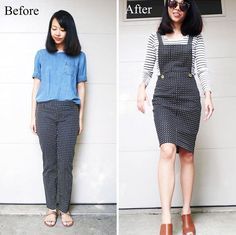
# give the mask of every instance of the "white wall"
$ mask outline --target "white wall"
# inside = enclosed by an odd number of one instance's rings
[[[74,163],[74,178],[72,203],[116,203],[116,154],[115,123],[116,117],[115,108],[116,74],[115,69],[116,27],[116,0],[102,0],[98,1],[88,0],[63,0],[59,1],[53,0],[49,1],[43,0],[39,1],[21,0],[16,1],[10,0],[1,1],[0,20],[1,24],[0,29],[1,42],[0,47],[1,54],[0,73],[0,105],[1,109],[0,122],[0,203],[45,203],[42,179],[42,158],[37,136],[32,135],[29,129],[33,63],[34,57],[37,50],[44,47],[49,19],[54,12],[61,9],[69,11],[74,17],[82,47],[87,56],[88,70],[88,77],[84,133],[78,138]],[[18,6],[24,5],[29,8],[39,8],[41,13],[37,16],[4,16],[3,9],[5,5]]]
[[[236,1],[230,0],[224,0],[225,16],[217,17],[204,17],[205,27],[203,34],[205,39],[209,64],[210,76],[212,82],[215,111],[214,115],[210,121],[204,122],[202,117],[199,135],[197,140],[195,157],[196,169],[196,180],[192,205],[198,206],[209,205],[236,205],[236,190],[235,183],[236,173],[235,169],[236,163],[236,144],[235,139],[236,127],[235,123],[236,117],[236,81],[235,77],[236,51],[235,39],[236,35],[236,17],[235,13]],[[124,7],[122,6],[123,0],[120,4],[120,39],[119,43],[120,49],[120,69],[119,90],[120,98],[119,102],[120,114],[120,153],[119,178],[120,192],[119,199],[121,208],[156,207],[160,206],[159,194],[157,184],[157,167],[159,156],[159,145],[153,120],[152,107],[147,107],[147,111],[145,115],[138,112],[136,106],[137,87],[140,82],[148,37],[151,32],[155,32],[159,21],[157,20],[141,21],[132,21],[126,22],[122,20]],[[173,201],[173,206],[182,206],[181,191],[179,181],[179,164],[177,161],[176,170],[176,179],[177,179]],[[153,79],[148,88],[148,94],[151,101],[156,80],[155,73]]]

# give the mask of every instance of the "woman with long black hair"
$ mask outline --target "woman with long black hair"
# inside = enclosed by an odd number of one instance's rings
[[[175,172],[174,167],[175,163],[176,153],[179,153],[181,166],[181,182],[183,198],[182,219],[182,223],[183,235],[195,235],[196,231],[191,215],[190,205],[192,193],[194,177],[194,150],[196,137],[198,132],[201,113],[200,95],[195,80],[195,74],[198,75],[205,97],[204,108],[206,121],[210,118],[214,110],[211,95],[211,89],[209,83],[207,66],[203,38],[201,33],[203,25],[202,19],[198,8],[194,0],[166,0],[162,19],[157,32],[150,35],[148,43],[143,75],[143,80],[139,87],[138,92],[137,106],[141,112],[145,113],[145,101],[147,100],[146,87],[152,76],[154,64],[157,64],[158,74],[158,78],[152,101],[155,124],[160,146],[160,157],[158,169],[158,175],[159,187],[162,210],[162,223],[160,229],[160,235],[172,235],[173,231],[170,212],[175,180]]]
[[[61,10],[53,14],[50,20],[46,44],[46,49],[39,50],[35,57],[33,78],[34,78],[32,97],[31,126],[32,132],[38,135],[43,155],[43,178],[48,211],[44,221],[45,225],[52,227],[56,224],[58,212],[61,216],[62,224],[67,227],[72,226],[74,222],[69,212],[72,188],[72,173],[74,152],[77,136],[82,130],[84,107],[86,72],[86,59],[85,54],[81,51],[81,47],[73,18],[68,12]]]

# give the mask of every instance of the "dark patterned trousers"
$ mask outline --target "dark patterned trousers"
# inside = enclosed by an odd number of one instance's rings
[[[47,207],[50,209],[55,209],[57,208],[63,212],[67,212],[69,209],[71,197],[73,176],[72,175],[74,151],[77,135],[79,128],[79,106],[71,101],[54,101],[41,102],[37,103],[36,112],[36,126],[43,157],[43,178]]]

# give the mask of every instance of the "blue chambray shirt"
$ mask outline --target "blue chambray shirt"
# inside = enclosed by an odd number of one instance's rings
[[[83,82],[87,82],[86,67],[86,56],[82,51],[78,56],[72,57],[67,55],[63,52],[49,53],[46,49],[42,49],[37,52],[35,57],[34,66],[34,71],[32,77],[37,78],[41,81],[39,89],[36,96],[36,102],[43,102],[51,100],[57,100],[62,101],[69,100],[74,102],[79,105],[80,103],[79,95],[77,89],[77,83]]]

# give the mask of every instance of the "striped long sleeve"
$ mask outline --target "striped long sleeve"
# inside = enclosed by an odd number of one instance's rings
[[[211,91],[209,78],[208,71],[207,60],[206,58],[205,47],[202,35],[198,35],[195,40],[195,43],[193,52],[194,57],[193,58],[193,63],[196,63],[192,65],[194,66],[193,71],[195,71],[197,74],[200,81],[201,86],[204,92],[209,91]]]

